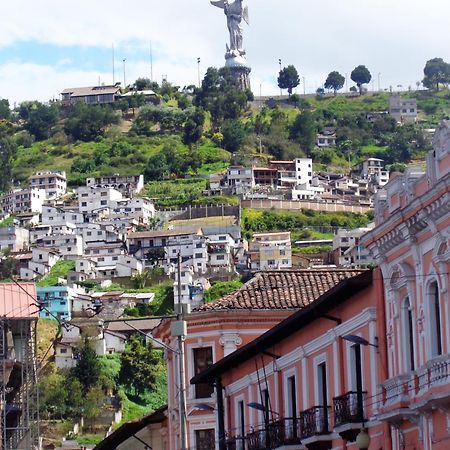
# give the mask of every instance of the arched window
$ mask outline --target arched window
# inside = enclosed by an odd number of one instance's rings
[[[429,307],[430,315],[430,327],[431,349],[431,357],[437,356],[442,354],[442,346],[441,325],[441,321],[440,304],[438,284],[435,280],[429,285],[428,296]]]
[[[404,340],[405,350],[405,371],[411,371],[415,370],[414,345],[413,323],[412,308],[411,302],[408,296],[403,302],[402,309],[402,320]]]

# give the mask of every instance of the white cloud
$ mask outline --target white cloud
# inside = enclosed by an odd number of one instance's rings
[[[438,56],[450,61],[448,22],[450,3],[439,0],[428,0],[425,5],[419,0],[326,0],[246,0],[250,10],[251,28],[245,27],[245,40],[249,61],[252,67],[252,83],[254,92],[258,96],[260,83],[264,94],[274,94],[278,92],[275,81],[278,69],[278,57],[286,64],[294,64],[305,78],[308,91],[314,91],[324,80],[329,71],[334,70],[349,74],[357,64],[366,64],[372,72],[376,85],[379,72],[383,86],[412,85],[423,76],[422,69],[426,60]],[[75,46],[110,48],[113,41],[119,50],[116,53],[118,78],[120,78],[122,57],[127,59],[127,78],[129,82],[137,76],[149,74],[149,61],[142,61],[142,53],[137,57],[136,47],[148,50],[150,41],[154,44],[154,78],[160,81],[162,73],[178,84],[191,84],[197,81],[196,57],[201,56],[203,71],[209,66],[220,66],[223,62],[227,33],[224,13],[210,5],[208,0],[146,0],[130,0],[126,2],[115,0],[16,0],[2,5],[2,15],[5,19],[0,28],[0,49],[22,42],[36,42],[64,47]],[[93,70],[82,71],[72,65],[70,52],[66,58],[55,61],[54,67],[27,61],[0,61],[0,84],[2,95],[17,100],[36,97],[40,99],[51,97],[67,86],[97,83],[99,74],[102,80],[110,81],[111,75]]]

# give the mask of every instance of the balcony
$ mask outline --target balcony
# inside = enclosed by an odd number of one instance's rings
[[[300,438],[299,419],[295,418],[285,418],[271,422],[264,428],[249,433],[244,439],[235,437],[234,442],[235,447],[229,446],[230,450],[236,449],[247,450],[253,450],[276,449],[288,446],[297,446],[294,448],[299,448],[301,445]]]
[[[316,406],[300,413],[299,421],[300,423],[300,438],[303,444],[310,450],[326,450],[331,449],[332,439],[329,427],[329,417],[328,417],[330,406]]]
[[[333,398],[334,424],[334,430],[344,439],[351,442],[355,441],[356,437],[360,430],[364,421],[366,420],[364,416],[364,399],[366,396],[366,392],[357,393],[357,392],[351,391],[341,396]]]
[[[450,407],[450,354],[439,356],[430,360],[423,366],[417,370],[415,386],[416,390],[415,401],[414,409],[431,410],[441,407]]]
[[[228,253],[227,251],[227,247],[224,245],[209,245],[208,248],[208,252],[212,254],[224,254]]]

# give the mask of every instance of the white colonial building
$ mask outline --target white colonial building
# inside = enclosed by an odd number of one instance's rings
[[[34,175],[29,178],[29,182],[30,186],[35,188],[44,189],[46,194],[46,199],[57,199],[61,197],[66,194],[67,188],[67,182],[66,173],[63,171],[53,172],[46,171],[42,172],[38,172]]]

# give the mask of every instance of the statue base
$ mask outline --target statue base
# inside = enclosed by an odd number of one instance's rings
[[[228,54],[225,56],[226,60],[225,67],[228,67],[231,71],[234,77],[238,82],[241,89],[244,90],[251,90],[250,84],[250,80],[249,76],[251,69],[247,64],[246,58],[242,56],[230,55]]]

